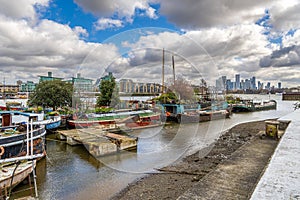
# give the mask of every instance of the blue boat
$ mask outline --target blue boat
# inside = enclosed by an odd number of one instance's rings
[[[48,130],[54,130],[58,128],[61,124],[61,117],[59,116],[48,116],[47,119],[39,121],[35,121],[34,124],[45,125],[45,129]]]

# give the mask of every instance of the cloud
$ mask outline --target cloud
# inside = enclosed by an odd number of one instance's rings
[[[12,80],[16,81],[16,78],[27,80],[29,72],[32,79],[36,82],[39,75],[46,75],[46,71],[51,71],[59,77],[66,78],[75,75],[78,70],[82,70],[82,75],[91,78],[98,78],[107,65],[113,58],[118,56],[117,48],[111,44],[104,44],[84,42],[79,36],[86,35],[86,30],[80,27],[71,28],[67,25],[59,24],[50,20],[41,20],[37,25],[33,26],[26,20],[17,20],[0,16],[0,69],[4,76],[8,76]]]
[[[285,47],[280,49],[280,50],[273,51],[271,55],[265,57],[260,60],[260,66],[263,67],[271,67],[269,66],[277,67],[296,66],[298,66],[300,63],[300,46],[288,46],[290,47]]]
[[[94,22],[94,27],[97,31],[100,30],[104,30],[110,28],[117,28],[122,27],[124,26],[121,20],[112,19],[108,18],[100,18],[95,24]]]
[[[265,10],[272,1],[268,0],[264,1],[256,0],[251,1],[229,0],[201,0],[203,1],[195,0],[189,0],[185,1],[177,0],[168,0],[164,1],[160,0],[161,6],[160,10],[161,14],[166,15],[169,20],[179,26],[185,28],[190,29],[210,27],[219,26],[228,26],[236,24],[245,23],[250,23],[254,22],[264,15]]]
[[[74,34],[75,32],[78,37],[84,37],[84,38],[89,36],[89,34],[86,29],[83,28],[79,26],[76,26],[73,28]]]
[[[153,19],[157,18],[156,11],[153,7],[150,6],[150,3],[154,1],[152,0],[112,0],[108,1],[88,0],[75,0],[75,3],[81,7],[87,12],[89,12],[101,18],[108,18],[113,16],[122,21],[132,23],[137,10],[140,10],[144,12],[149,18],[153,18]],[[98,29],[101,30],[103,29]]]
[[[287,31],[292,29],[296,29],[300,28],[300,11],[299,13],[300,7],[300,1],[298,0],[276,0],[278,1],[274,1],[273,5],[271,6],[269,10],[270,14],[270,22],[273,26],[275,30],[280,31]]]
[[[26,19],[35,20],[37,16],[36,9],[36,8],[40,7],[47,7],[49,2],[49,0],[8,0],[10,1],[4,0],[0,0],[0,13],[10,18],[19,19]]]
[[[271,54],[264,57],[260,60],[260,66],[263,67],[283,67],[290,66],[299,67],[300,63],[300,42],[299,44],[300,38],[300,30],[296,30],[293,34],[289,34],[285,35],[282,39],[282,46],[278,49],[273,50]]]
[[[182,28],[191,30],[194,29],[204,28],[220,26],[221,27],[242,24],[254,23],[263,16],[266,10],[268,10],[270,17],[270,23],[272,27],[279,31],[300,28],[300,0],[268,0],[264,1],[256,0],[251,1],[229,0],[188,0],[184,1],[178,0],[160,0],[161,7],[160,8],[160,13],[166,16],[169,21]]]

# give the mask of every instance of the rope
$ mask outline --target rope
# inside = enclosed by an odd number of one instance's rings
[[[9,199],[11,195],[12,185],[15,173],[15,172],[17,168],[21,163],[19,160],[17,163],[16,161],[16,166],[12,174],[11,182],[10,183],[10,187],[9,191],[8,198]]]

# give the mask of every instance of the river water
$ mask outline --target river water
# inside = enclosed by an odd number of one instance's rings
[[[132,134],[139,137],[138,146],[136,152],[125,152],[96,159],[89,155],[89,154],[83,146],[70,146],[63,142],[55,140],[55,136],[51,135],[47,136],[47,158],[40,161],[37,166],[37,172],[38,192],[40,199],[73,199],[77,200],[86,199],[108,199],[132,182],[141,177],[149,173],[155,173],[155,169],[179,161],[182,157],[209,146],[218,138],[220,134],[236,124],[251,121],[262,120],[281,117],[293,112],[293,101],[281,101],[281,96],[271,95],[272,96],[262,95],[251,95],[247,97],[267,100],[268,99],[274,99],[278,102],[277,110],[264,111],[240,114],[233,114],[231,118],[227,119],[208,122],[179,125],[177,124],[169,124],[161,127],[134,131]],[[20,193],[22,195],[28,194],[28,191]],[[18,190],[24,189],[24,187],[19,187]]]

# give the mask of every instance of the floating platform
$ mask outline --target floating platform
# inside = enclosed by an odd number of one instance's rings
[[[97,157],[105,155],[119,152],[123,150],[131,150],[137,148],[137,144],[138,138],[126,135],[122,135],[108,132],[98,128],[86,128],[82,129],[61,130],[57,132],[57,138],[61,140],[66,140],[67,144],[72,145],[84,145],[92,156]]]

